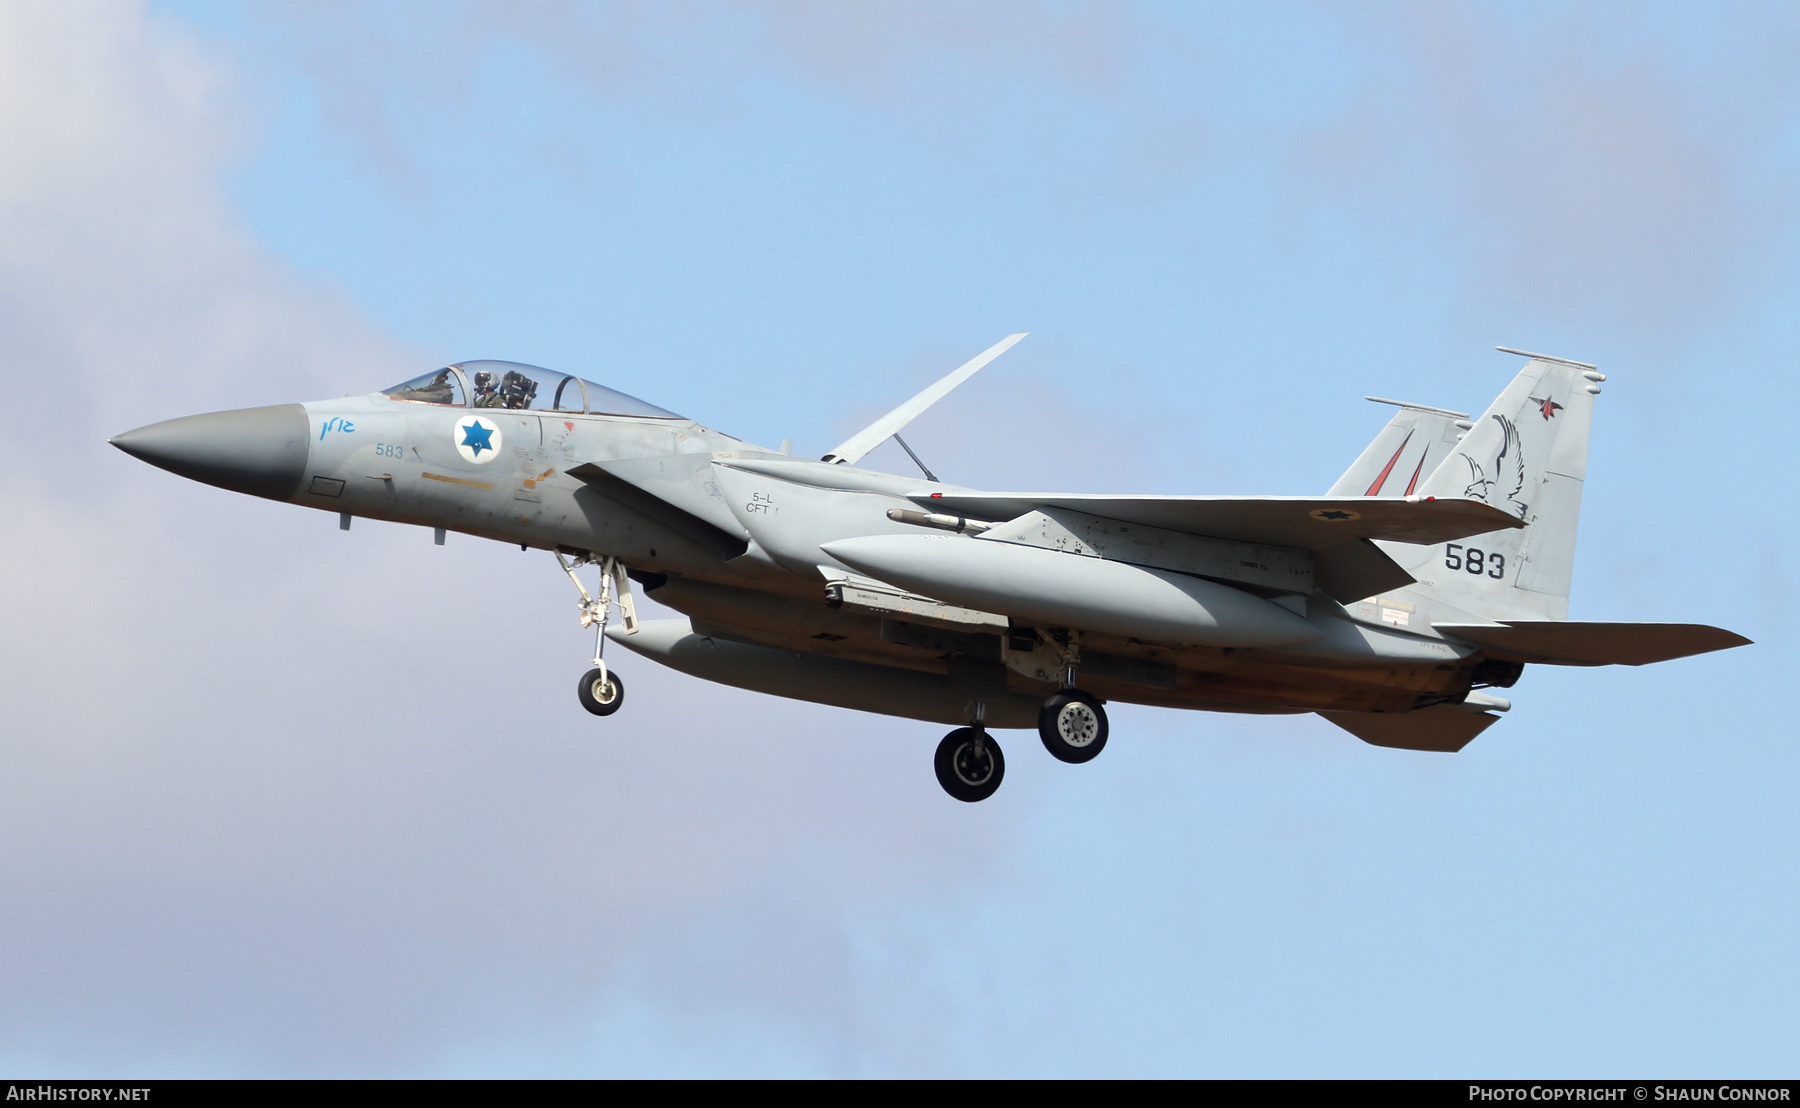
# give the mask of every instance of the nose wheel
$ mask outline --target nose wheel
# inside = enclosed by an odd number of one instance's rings
[[[627,635],[636,633],[638,624],[625,565],[615,558],[584,554],[577,556],[573,562],[565,560],[561,550],[552,551],[582,598],[578,605],[581,626],[594,628],[596,638],[592,669],[583,674],[578,684],[578,698],[584,709],[597,716],[610,716],[622,706],[624,694],[623,683],[617,674],[611,673],[603,657],[610,606],[615,604],[619,607]],[[590,594],[575,573],[581,565],[598,564],[601,570],[597,595]]]
[[[1005,764],[1001,748],[982,728],[964,727],[950,732],[938,745],[934,760],[934,767],[940,784],[952,798],[971,804],[986,799],[998,789],[1004,776]]]
[[[619,710],[623,703],[624,691],[622,678],[604,668],[595,668],[584,674],[578,685],[578,697],[582,706],[589,712],[597,716],[608,716]]]
[[[1070,688],[1061,691],[1048,699],[1040,711],[1038,724],[1040,737],[1048,752],[1060,761],[1073,764],[1085,763],[1098,755],[1106,744],[1109,730],[1106,713],[1099,699],[1081,690]]]

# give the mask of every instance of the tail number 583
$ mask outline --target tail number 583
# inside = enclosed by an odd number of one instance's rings
[[[1501,579],[1504,572],[1505,558],[1502,554],[1449,543],[1446,548],[1445,565],[1452,570],[1461,570],[1472,575]]]

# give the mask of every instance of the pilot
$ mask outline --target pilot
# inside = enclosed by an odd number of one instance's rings
[[[502,379],[500,389],[504,407],[510,409],[525,409],[529,407],[537,391],[537,382],[524,374],[509,370]]]
[[[502,406],[498,380],[493,373],[484,370],[476,372],[473,379],[474,395],[474,408],[493,408]]]

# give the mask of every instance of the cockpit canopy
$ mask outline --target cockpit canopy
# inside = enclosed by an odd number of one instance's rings
[[[402,401],[447,406],[615,415],[655,418],[682,418],[672,412],[588,380],[520,363],[491,360],[479,360],[453,364],[385,390],[383,394]]]

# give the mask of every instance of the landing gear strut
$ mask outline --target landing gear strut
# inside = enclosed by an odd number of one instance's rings
[[[952,730],[938,745],[934,760],[934,767],[940,784],[951,797],[960,801],[971,803],[986,799],[998,789],[1004,776],[1005,762],[1000,746],[978,725]]]
[[[1039,713],[1038,726],[1040,737],[1045,747],[1052,756],[1065,763],[1078,764],[1093,760],[1105,746],[1110,729],[1102,702],[1096,697],[1075,687],[1080,661],[1079,633],[1073,630],[1058,633],[1040,628],[1037,633],[1045,644],[1060,655],[1061,687],[1059,692],[1047,699]]]
[[[554,554],[582,597],[578,605],[581,626],[596,629],[596,646],[591,668],[578,682],[578,697],[584,709],[597,716],[608,716],[619,710],[623,703],[624,689],[622,679],[610,672],[603,658],[606,627],[613,602],[618,605],[627,634],[635,633],[638,624],[626,569],[616,558],[582,554],[571,561],[565,560],[560,550]],[[601,573],[597,596],[590,595],[575,572],[581,565],[600,564]]]

